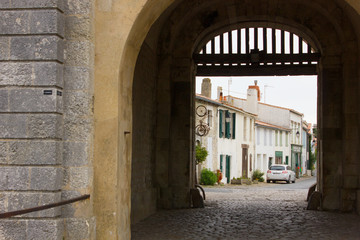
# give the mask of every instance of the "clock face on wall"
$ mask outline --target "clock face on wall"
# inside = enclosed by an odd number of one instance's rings
[[[196,109],[196,114],[200,117],[202,117],[206,115],[207,114],[207,110],[205,106],[203,105],[199,105]]]

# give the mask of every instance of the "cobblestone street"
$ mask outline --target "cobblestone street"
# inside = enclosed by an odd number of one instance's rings
[[[159,240],[184,239],[306,239],[360,239],[360,215],[304,210],[307,205],[306,199],[308,186],[312,183],[314,179],[306,179],[292,184],[268,184],[264,183],[250,186],[229,186],[206,188],[206,207],[202,209],[190,209],[161,211],[132,227],[132,239],[138,240],[149,239]]]

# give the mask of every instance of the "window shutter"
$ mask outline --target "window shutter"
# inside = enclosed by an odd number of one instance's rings
[[[219,137],[222,138],[223,136],[223,128],[222,124],[223,120],[223,110],[219,110]]]
[[[229,139],[230,139],[231,135],[230,137],[230,115],[229,111],[226,110],[225,113],[225,137]]]
[[[232,121],[233,119],[232,124],[233,124],[232,131],[232,139],[235,139],[235,135],[236,129],[235,130],[236,122],[236,113],[233,113],[232,116]]]
[[[220,155],[220,171],[223,172],[223,155]]]

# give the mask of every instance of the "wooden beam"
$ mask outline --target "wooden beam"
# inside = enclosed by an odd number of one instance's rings
[[[216,64],[214,63],[220,64],[227,63],[231,64],[240,63],[251,63],[251,54],[194,54],[193,57],[195,63],[212,64]],[[298,63],[305,62],[315,62],[319,61],[320,57],[320,53],[300,54],[265,54],[262,52],[260,52],[259,57],[259,63],[281,63],[286,62],[295,63],[300,62]]]
[[[197,71],[196,76],[272,76],[305,75],[317,75],[317,65],[261,65],[257,66],[197,66]]]

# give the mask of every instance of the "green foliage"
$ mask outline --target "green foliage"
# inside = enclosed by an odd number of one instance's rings
[[[196,158],[196,164],[200,164],[205,161],[207,156],[208,156],[208,152],[205,147],[201,147],[201,145],[196,145],[195,149],[196,151],[195,160]]]
[[[214,185],[217,181],[218,178],[216,174],[210,170],[205,168],[201,172],[201,177],[200,184],[205,185]]]
[[[252,176],[252,180],[258,180],[260,182],[264,182],[264,180],[263,175],[265,174],[258,169],[257,169],[255,170],[254,171]]]

